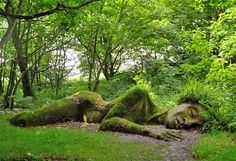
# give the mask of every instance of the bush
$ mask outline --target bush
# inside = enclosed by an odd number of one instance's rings
[[[132,85],[133,80],[132,75],[129,73],[124,72],[116,75],[109,80],[106,80],[104,79],[100,81],[100,84],[97,91],[103,98],[107,100],[111,100],[120,96],[125,93],[126,90],[130,88],[133,84]]]
[[[34,98],[32,97],[28,97],[14,96],[14,104],[15,102],[14,107],[17,108],[23,108],[23,109],[27,108],[31,108],[35,107],[35,105]]]
[[[150,62],[146,68],[146,73],[143,74],[143,76],[146,80],[151,81],[152,86],[155,87],[157,86],[159,88],[156,88],[156,92],[160,94],[173,93],[180,90],[183,84],[184,80],[184,75],[181,70],[178,66],[172,66],[167,63],[167,62],[159,60],[160,61],[156,61]]]

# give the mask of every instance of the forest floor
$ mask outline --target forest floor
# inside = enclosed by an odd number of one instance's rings
[[[164,161],[190,161],[194,159],[194,157],[191,153],[190,151],[192,146],[197,143],[201,136],[200,130],[196,129],[190,129],[188,130],[181,130],[182,134],[185,138],[183,140],[179,140],[168,142],[152,138],[139,135],[122,133],[116,132],[110,132],[114,135],[120,139],[121,141],[138,143],[151,144],[157,144],[161,145],[162,149],[157,149],[157,151],[156,152],[161,154],[161,155],[164,159]],[[77,129],[79,128],[85,130],[94,131],[98,131],[99,129],[100,124],[91,123],[75,122],[67,122],[63,123],[59,123],[51,125],[47,125],[46,127],[59,128],[68,128]],[[165,126],[159,125],[148,125],[152,128],[165,128]]]

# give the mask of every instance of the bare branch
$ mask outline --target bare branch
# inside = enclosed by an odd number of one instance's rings
[[[32,19],[41,17],[53,14],[60,11],[73,10],[79,10],[85,6],[86,6],[96,1],[100,1],[98,0],[90,0],[86,2],[81,4],[78,6],[65,6],[64,4],[60,3],[58,3],[56,7],[53,9],[43,12],[37,13],[33,15],[22,15],[9,13],[5,11],[2,9],[0,9],[0,16],[7,17],[9,17],[17,19],[31,20]]]

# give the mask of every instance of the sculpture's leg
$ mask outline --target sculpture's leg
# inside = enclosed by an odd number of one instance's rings
[[[142,135],[152,137],[158,139],[164,140],[166,141],[170,141],[179,139],[183,139],[183,138],[180,132],[176,130],[172,130],[163,128],[159,128],[155,129],[141,125],[135,123],[126,119],[118,117],[114,117],[104,120],[103,121],[101,125],[100,130],[109,131],[113,131],[129,133]]]
[[[54,103],[46,104],[43,107],[33,111],[18,114],[11,118],[10,122],[14,125],[25,127],[26,126],[31,126],[44,125],[72,120],[78,120],[83,118],[83,112],[79,113],[78,111],[79,106],[76,102],[69,99],[61,99],[63,100],[52,102]]]

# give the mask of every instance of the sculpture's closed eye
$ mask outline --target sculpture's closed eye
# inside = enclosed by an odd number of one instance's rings
[[[191,112],[189,112],[191,117],[193,118],[197,116],[198,114],[198,112],[196,110],[192,109],[188,110]]]

